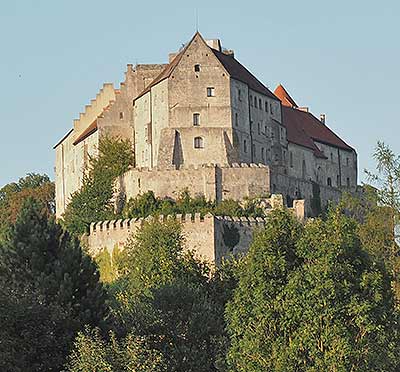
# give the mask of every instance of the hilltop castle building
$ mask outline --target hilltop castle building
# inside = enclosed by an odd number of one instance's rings
[[[170,54],[168,64],[128,65],[124,81],[117,90],[110,84],[105,84],[97,95],[74,122],[73,127],[56,146],[56,209],[58,218],[62,216],[72,193],[80,188],[89,156],[95,156],[101,136],[116,136],[132,141],[135,166],[119,179],[116,186],[117,191],[129,198],[150,190],[160,197],[175,197],[187,187],[193,195],[202,194],[213,200],[233,199],[281,193],[290,206],[295,199],[306,199],[306,214],[313,214],[313,200],[319,199],[323,205],[339,198],[342,190],[354,191],[357,184],[357,152],[326,126],[324,115],[318,119],[305,108],[300,108],[280,84],[273,93],[236,59],[233,51],[223,49],[219,40],[205,40],[198,32],[179,52]]]

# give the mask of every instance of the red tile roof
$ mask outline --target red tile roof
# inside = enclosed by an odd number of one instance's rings
[[[323,153],[319,150],[314,141],[322,143],[350,151],[354,151],[354,149],[348,145],[324,124],[309,112],[298,109],[298,105],[296,103],[283,86],[280,83],[273,93],[281,100],[282,106],[282,119],[284,124],[287,128],[287,133],[288,141],[311,149],[313,150],[315,155],[324,157]]]
[[[97,119],[95,119],[78,137],[73,143],[73,145],[76,145],[88,137],[92,134],[96,132],[98,129],[97,123]]]
[[[354,151],[354,149],[348,145],[323,123],[310,113],[286,106],[282,106],[282,113],[283,123],[287,126],[288,141],[294,143],[313,149],[315,151],[316,146],[315,141],[343,149],[349,151]]]
[[[275,96],[279,98],[284,106],[297,108],[298,106],[286,90],[280,83],[275,90],[274,92]]]

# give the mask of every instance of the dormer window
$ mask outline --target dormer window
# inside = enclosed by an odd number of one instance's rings
[[[196,72],[200,72],[200,64],[195,64],[194,67],[194,71]]]

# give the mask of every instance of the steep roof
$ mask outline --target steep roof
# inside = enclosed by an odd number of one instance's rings
[[[275,90],[274,92],[275,96],[279,98],[284,106],[293,107],[297,108],[298,106],[286,90],[280,83]]]
[[[246,84],[253,90],[269,97],[275,100],[279,99],[262,83],[248,70],[239,62],[232,56],[223,53],[217,50],[210,48],[214,54],[222,64],[227,71],[231,77],[242,82]]]
[[[314,141],[322,143],[349,151],[353,151],[354,149],[348,145],[329,128],[309,112],[302,111],[292,107],[282,106],[282,111],[283,123],[286,125],[288,134],[288,141],[294,143],[307,147],[312,148],[316,146]],[[314,146],[310,147],[310,140]]]
[[[217,50],[212,48],[205,43],[206,46],[210,49],[226,70],[231,77],[246,84],[253,90],[269,97],[275,100],[279,99],[248,70],[232,56],[223,53]],[[154,86],[171,75],[175,68],[179,63],[182,57],[193,40],[198,36],[204,41],[204,40],[198,31],[190,41],[184,48],[149,85],[149,86],[136,97],[135,100],[141,97],[150,91],[153,86]]]

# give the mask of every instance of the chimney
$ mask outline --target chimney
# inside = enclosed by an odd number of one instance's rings
[[[224,54],[229,56],[233,58],[234,58],[234,50],[230,49],[225,49],[225,47],[222,51]]]
[[[320,119],[321,123],[325,125],[326,121],[326,114],[320,114]]]
[[[208,39],[210,40],[206,40],[207,45],[212,48],[216,50],[221,52],[222,49],[220,40],[218,39]]]

